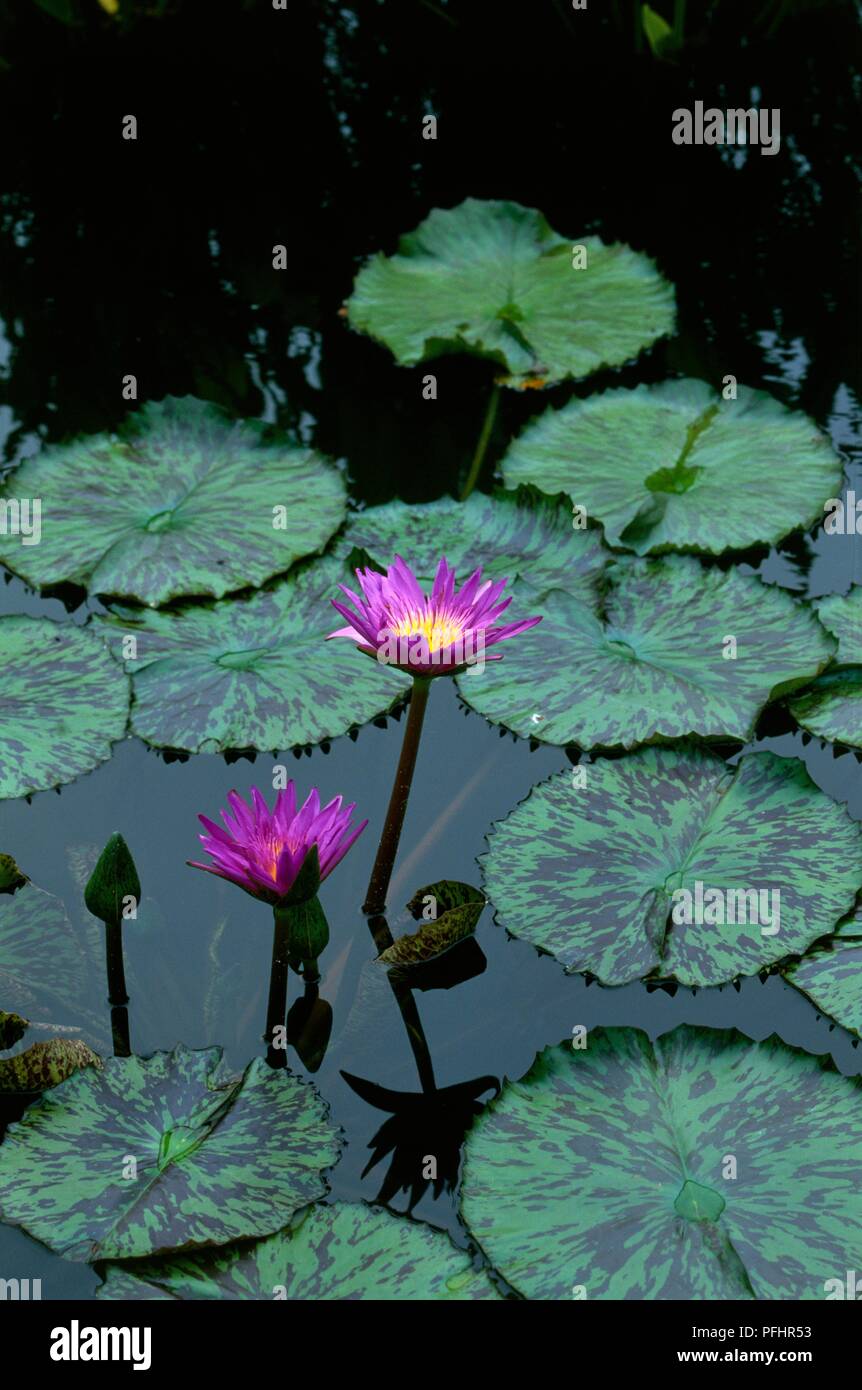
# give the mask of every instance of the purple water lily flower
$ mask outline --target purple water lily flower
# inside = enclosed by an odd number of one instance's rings
[[[501,653],[488,653],[487,648],[527,630],[542,620],[537,616],[498,626],[497,620],[511,602],[511,597],[499,601],[508,580],[483,580],[479,567],[456,592],[456,574],[444,557],[440,559],[430,597],[425,595],[412,570],[399,555],[385,574],[369,569],[356,571],[362,597],[343,584],[339,586],[356,611],[333,598],[333,606],[349,623],[326,638],[345,637],[355,642],[362,651],[413,676],[431,676],[447,674],[484,661],[500,659]]]
[[[312,789],[301,808],[297,810],[294,784],[291,780],[278,794],[272,813],[256,786],[251,789],[251,809],[235,790],[227,794],[231,812],[220,811],[225,830],[202,813],[198,818],[209,833],[198,837],[214,864],[187,863],[233,882],[255,897],[278,907],[287,897],[310,850],[317,845],[322,882],[343,858],[367,824],[367,819],[354,829],[349,825],[355,802],[343,807],[340,795],[321,808],[318,790]]]

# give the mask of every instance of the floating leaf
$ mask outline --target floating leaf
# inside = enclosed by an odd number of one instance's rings
[[[425,921],[417,932],[404,935],[395,940],[392,945],[382,951],[378,959],[380,963],[402,967],[422,964],[441,955],[474,933],[485,902],[469,902],[449,909],[435,920]]]
[[[45,523],[40,545],[25,545],[19,536],[0,537],[0,561],[38,587],[70,581],[94,593],[137,599],[153,606],[184,595],[222,595],[247,586],[259,585],[301,557],[320,551],[343,520],[347,493],[340,472],[312,450],[268,441],[261,425],[231,420],[219,407],[199,399],[170,397],[147,405],[131,416],[118,436],[103,434],[54,447],[23,463],[0,488],[0,498],[41,498]]]
[[[477,904],[484,907],[485,899],[481,891],[469,884],[453,880],[442,880],[418,889],[407,905],[407,909],[416,920],[424,919],[427,909],[432,906],[437,917],[450,910],[466,904]]]
[[[637,1028],[592,1029],[583,1051],[567,1043],[543,1051],[522,1081],[508,1084],[476,1123],[466,1141],[461,1210],[470,1231],[498,1270],[522,1295],[535,1300],[609,1299],[672,1300],[817,1300],[826,1297],[827,1282],[858,1266],[862,1227],[860,1081],[838,1074],[828,1061],[786,1046],[775,1038],[756,1044],[737,1033],[681,1026],[653,1043]]]
[[[0,666],[3,684],[0,706],[0,799],[22,796],[68,783],[110,757],[112,744],[125,735],[129,701],[129,682],[91,630],[42,618],[14,615],[0,618]]]
[[[540,593],[550,588],[564,588],[576,593],[589,590],[609,559],[598,530],[574,529],[571,509],[523,487],[516,492],[498,492],[492,497],[474,492],[464,503],[447,497],[425,504],[407,504],[397,501],[352,515],[340,544],[340,554],[353,547],[385,568],[401,553],[429,593],[442,555],[464,580],[481,565],[484,577],[494,580],[524,576]]]
[[[358,655],[351,644],[324,641],[338,621],[330,602],[340,580],[350,577],[336,560],[325,559],[288,578],[272,590],[244,599],[225,600],[210,606],[193,605],[179,612],[121,610],[99,622],[114,654],[121,659],[124,634],[137,638],[137,657],[125,663],[133,678],[132,731],[154,745],[196,752],[221,752],[232,748],[285,749],[334,737],[391,709],[409,687],[409,677]]]
[[[5,1005],[25,1012],[28,1018],[39,1020],[52,1019],[58,1011],[65,1018],[72,1017],[85,990],[86,958],[80,942],[76,937],[61,900],[29,883],[12,897],[0,898],[0,997]]]
[[[858,907],[850,918],[837,929],[835,935],[818,945],[798,962],[786,967],[783,973],[790,983],[805,994],[818,1009],[857,1036],[862,1036],[862,907]]]
[[[801,762],[764,752],[744,756],[734,769],[705,751],[685,748],[648,748],[630,756],[589,764],[586,787],[574,789],[570,773],[558,773],[532,790],[531,795],[492,830],[481,862],[486,891],[502,927],[555,956],[568,970],[589,972],[615,986],[649,975],[707,986],[749,974],[804,949],[832,930],[854,901],[860,878],[862,827],[812,782]],[[721,910],[707,894],[721,889]],[[680,917],[688,906],[690,922],[672,920],[673,911]],[[755,904],[746,889],[766,893]]]
[[[15,1013],[0,1012],[0,1052],[9,1049],[24,1036],[28,1026],[28,1020]]]
[[[252,1245],[232,1246],[218,1252],[163,1261],[137,1261],[131,1266],[108,1264],[97,1297],[105,1299],[142,1300],[167,1299],[187,1300],[388,1301],[451,1301],[501,1298],[485,1272],[473,1270],[469,1257],[453,1245],[448,1235],[426,1225],[364,1204],[339,1202],[312,1207],[293,1227]]]
[[[791,712],[801,726],[819,737],[862,748],[862,586],[856,586],[845,596],[832,595],[815,604],[821,623],[838,641],[837,661],[841,664],[824,673],[810,688],[795,695],[790,704]]]
[[[27,876],[22,873],[12,856],[5,854],[0,854],[0,893],[11,894],[28,882]]]
[[[453,210],[435,209],[414,232],[401,238],[396,256],[377,255],[360,271],[347,307],[350,324],[384,343],[403,366],[448,352],[467,351],[501,362],[508,372],[507,385],[544,383],[586,376],[602,367],[622,364],[659,338],[674,331],[674,291],[649,258],[622,244],[605,245],[596,237],[564,238],[553,231],[540,213],[512,202],[468,199]],[[586,266],[576,269],[575,246],[586,249]]]
[[[9,1058],[0,1059],[0,1092],[8,1093],[21,1092],[40,1092],[60,1084],[81,1068],[102,1066],[101,1058],[82,1041],[77,1039],[52,1039],[34,1044],[24,1051]]]
[[[693,557],[671,555],[653,561],[621,556],[607,567],[604,593],[590,602],[558,590],[540,597],[520,580],[513,587],[513,606],[519,613],[542,614],[542,623],[517,637],[517,651],[458,680],[462,697],[481,714],[523,736],[554,744],[576,743],[582,747],[629,747],[658,738],[677,739],[691,734],[748,740],[764,704],[814,676],[829,660],[834,647],[809,608],[785,592],[732,569],[705,568]]]
[[[261,1058],[252,1062],[240,1078],[227,1075],[221,1065],[221,1048],[193,1051],[182,1046],[150,1058],[109,1058],[101,1071],[80,1071],[28,1109],[19,1123],[10,1126],[0,1152],[0,1216],[66,1257],[80,1259],[127,1258],[268,1234],[290,1221],[299,1209],[326,1193],[322,1172],[339,1158],[339,1138],[315,1089],[284,1070],[271,1070]],[[137,1177],[130,1177],[130,1158],[135,1160]]]
[[[824,500],[839,490],[844,466],[827,439],[803,413],[790,411],[767,393],[741,386],[736,400],[726,400],[703,381],[686,379],[605,392],[543,412],[511,445],[501,464],[507,487],[530,482],[550,494],[563,492],[603,524],[607,542],[644,554],[669,548],[717,553],[778,540],[822,516]],[[792,457],[792,471],[784,465]]]

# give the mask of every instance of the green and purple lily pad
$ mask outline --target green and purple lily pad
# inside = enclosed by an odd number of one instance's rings
[[[23,1229],[59,1254],[78,1260],[122,1259],[228,1243],[241,1238],[267,1235],[289,1223],[300,1209],[327,1193],[323,1172],[337,1161],[342,1143],[324,1102],[311,1085],[256,1058],[239,1078],[225,1072],[219,1047],[196,1051],[180,1046],[174,1052],[107,1060],[102,1069],[80,1071],[27,1109],[21,1121],[10,1126],[0,1152],[0,1219]]]
[[[703,380],[683,379],[600,393],[542,413],[510,446],[501,464],[507,488],[530,482],[549,494],[564,493],[602,524],[608,543],[644,554],[676,549],[718,554],[778,540],[822,517],[824,501],[839,491],[844,467],[828,440],[805,414],[789,410],[767,393],[740,385],[735,399],[727,399]]]
[[[542,623],[519,636],[517,654],[479,670],[478,665],[458,679],[461,696],[480,714],[522,736],[557,745],[576,744],[583,748],[631,748],[639,744],[694,736],[748,741],[764,705],[812,679],[830,662],[836,645],[808,606],[786,592],[733,569],[706,568],[692,556],[670,555],[652,560],[619,556],[607,566],[603,583],[591,598],[558,590],[540,595],[522,580],[513,585],[513,610],[542,615]]]
[[[133,678],[132,732],[153,745],[192,752],[214,752],[250,748],[267,751],[317,743],[342,734],[393,709],[409,688],[409,678],[389,667],[357,655],[350,644],[325,642],[331,627],[331,597],[340,581],[351,577],[340,562],[330,556],[283,580],[271,590],[210,605],[191,605],[176,611],[143,611],[120,608],[97,622],[113,654]],[[128,656],[124,637],[136,638],[135,656]]]
[[[346,487],[340,471],[313,450],[270,438],[258,423],[233,420],[215,404],[193,398],[166,398],[135,411],[118,435],[103,434],[52,447],[20,466],[0,489],[0,498],[39,497],[42,505],[42,535],[39,545],[25,544],[19,536],[0,537],[0,562],[39,588],[72,582],[94,593],[158,605],[185,595],[219,596],[250,586],[259,586],[303,557],[320,551],[341,524],[346,510]]]
[[[862,1240],[862,1128],[860,1079],[840,1075],[831,1064],[771,1038],[758,1044],[735,1032],[681,1026],[654,1041],[634,1028],[591,1029],[581,1049],[571,1040],[542,1052],[524,1078],[507,1084],[467,1134],[460,1213],[489,1260],[520,1294],[533,1300],[819,1300],[857,1264]]]
[[[338,1202],[314,1206],[288,1228],[262,1241],[163,1261],[135,1261],[133,1265],[107,1264],[98,1298],[120,1300],[173,1300],[382,1301],[457,1301],[501,1298],[485,1271],[475,1270],[469,1256],[455,1247],[446,1233],[384,1210],[357,1203]]]
[[[818,944],[800,960],[785,968],[783,973],[790,983],[808,997],[816,1008],[855,1035],[862,1038],[862,905],[847,920],[839,925],[833,936]]]
[[[543,384],[587,376],[603,367],[619,365],[633,358],[654,341],[675,331],[675,293],[650,258],[621,243],[606,245],[594,236],[564,237],[553,231],[541,213],[510,201],[468,199],[453,209],[434,209],[415,231],[401,238],[395,256],[376,255],[359,273],[346,308],[350,325],[385,344],[400,364],[409,366],[445,353],[466,352],[489,358],[504,366],[506,385]]]
[[[813,783],[801,762],[765,752],[745,755],[734,768],[701,748],[648,748],[619,759],[600,759],[586,767],[586,785],[576,785],[572,772],[559,773],[534,788],[527,799],[493,827],[481,862],[485,889],[501,927],[555,957],[569,972],[588,972],[607,985],[620,985],[645,977],[673,979],[690,986],[715,985],[755,973],[807,948],[832,931],[854,902],[862,873],[862,827]]]
[[[855,586],[846,596],[832,595],[814,603],[821,623],[838,641],[837,664],[818,678],[810,688],[799,692],[790,702],[790,711],[803,728],[819,737],[858,748],[862,747],[862,586]]]
[[[0,665],[4,690],[0,702],[0,799],[26,796],[67,783],[111,757],[112,745],[126,734],[130,695],[128,679],[111,659],[92,629],[42,618],[16,615],[0,617]]]

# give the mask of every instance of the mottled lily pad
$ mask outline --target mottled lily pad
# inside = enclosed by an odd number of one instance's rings
[[[440,956],[474,933],[485,905],[484,895],[469,884],[446,880],[419,889],[408,906],[415,919],[422,921],[419,930],[399,937],[377,957],[380,963],[401,968],[423,964]]]
[[[54,1038],[36,1043],[11,1057],[0,1059],[0,1093],[25,1093],[40,1092],[59,1084],[83,1067],[102,1067],[101,1058],[81,1040],[75,1039]]]
[[[860,1081],[838,1074],[830,1064],[772,1039],[757,1044],[734,1032],[681,1026],[654,1042],[636,1028],[593,1029],[584,1049],[573,1048],[571,1040],[541,1053],[523,1080],[507,1084],[475,1124],[466,1141],[461,1210],[470,1231],[498,1270],[522,1295],[535,1300],[820,1300],[846,1270],[857,1267],[862,1231]]]
[[[284,580],[270,592],[172,612],[121,609],[98,621],[114,655],[122,661],[126,636],[136,637],[136,655],[124,662],[133,679],[132,731],[153,745],[197,752],[221,752],[232,748],[283,749],[333,738],[391,709],[409,688],[409,677],[369,659],[359,658],[350,644],[324,640],[338,622],[330,601],[347,572],[339,562],[329,557]]]
[[[862,905],[838,928],[834,936],[819,944],[799,961],[786,968],[783,973],[790,983],[805,994],[818,1009],[857,1036],[862,1036]]]
[[[221,1048],[193,1051],[180,1045],[174,1052],[107,1060],[102,1070],[80,1071],[28,1109],[19,1123],[10,1126],[0,1152],[0,1219],[19,1226],[57,1252],[74,1259],[124,1259],[269,1234],[289,1222],[300,1209],[327,1192],[322,1171],[338,1161],[340,1142],[317,1091],[285,1070],[271,1070],[261,1058],[252,1062],[241,1077],[232,1077],[221,1067]]]
[[[319,552],[342,522],[347,502],[343,476],[316,452],[281,442],[271,443],[260,425],[233,420],[209,401],[169,397],[133,413],[118,436],[103,434],[51,448],[20,466],[0,489],[1,498],[39,497],[42,501],[42,535],[39,545],[26,545],[19,536],[0,537],[0,561],[35,586],[75,583],[94,593],[136,599],[153,606],[184,595],[221,595],[247,586],[259,585],[301,557]]]
[[[705,568],[694,557],[673,555],[651,560],[619,557],[607,567],[602,592],[591,600],[557,590],[540,596],[522,580],[513,585],[513,606],[520,612],[542,615],[542,623],[519,636],[503,659],[458,679],[461,695],[477,712],[523,736],[554,744],[628,748],[657,739],[677,739],[690,735],[748,740],[763,706],[819,673],[830,659],[835,645],[807,606],[781,590],[732,569]]]
[[[574,788],[571,772],[553,775],[492,830],[482,864],[485,888],[502,927],[556,957],[568,970],[590,972],[607,984],[618,985],[646,976],[673,978],[687,985],[713,985],[748,975],[798,952],[833,930],[855,901],[862,861],[862,827],[812,782],[801,762],[764,752],[745,756],[734,769],[702,749],[648,748],[632,755],[588,765],[586,786]]]
[[[795,696],[790,703],[791,712],[801,726],[818,737],[862,748],[862,586],[856,586],[845,596],[832,595],[815,604],[821,623],[838,641],[837,666],[821,675],[811,687]]]
[[[24,1036],[28,1026],[28,1020],[15,1013],[0,1011],[0,1051],[9,1049]]]
[[[45,619],[14,615],[0,618],[0,669],[2,673],[2,697],[0,701],[0,798],[12,798],[59,786],[90,770],[110,757],[112,744],[125,735],[129,704],[129,683],[91,629]]]
[[[464,580],[480,566],[486,579],[525,577],[540,593],[555,587],[577,592],[589,591],[610,558],[597,529],[576,529],[571,508],[523,487],[516,492],[499,492],[491,496],[474,493],[462,503],[448,497],[424,504],[388,503],[351,516],[338,550],[346,558],[352,547],[363,550],[383,569],[400,553],[409,564],[428,593],[442,555]]]
[[[597,237],[563,237],[554,232],[540,212],[506,201],[468,199],[452,210],[435,209],[414,232],[401,238],[396,256],[377,255],[359,272],[347,309],[350,324],[385,344],[403,366],[445,353],[465,351],[494,359],[507,369],[506,384],[517,386],[524,381],[554,382],[569,377],[582,378],[602,367],[620,365],[675,328],[674,291],[649,258],[622,244],[604,245]],[[575,269],[574,246],[584,247],[586,266]]]
[[[87,962],[82,942],[77,938],[60,899],[29,883],[13,896],[0,896],[0,1002],[36,1021],[72,1021],[85,989]]]
[[[671,548],[717,553],[778,540],[822,517],[823,502],[839,489],[844,467],[827,439],[803,413],[790,411],[767,393],[740,386],[735,400],[727,400],[703,381],[688,379],[607,392],[545,411],[511,444],[501,464],[507,487],[530,482],[550,494],[563,492],[603,524],[607,541],[643,554]]]
[[[501,1298],[485,1272],[474,1270],[467,1254],[456,1249],[447,1235],[425,1225],[364,1204],[338,1202],[311,1208],[295,1225],[263,1241],[226,1248],[213,1254],[187,1256],[167,1261],[137,1261],[131,1266],[108,1264],[97,1296],[104,1299],[143,1300],[168,1299],[184,1300],[391,1301],[451,1301]]]

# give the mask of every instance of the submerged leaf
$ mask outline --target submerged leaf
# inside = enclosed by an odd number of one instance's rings
[[[672,548],[715,553],[778,541],[792,531],[810,525],[822,515],[824,501],[839,489],[844,467],[829,441],[806,415],[789,410],[767,393],[740,385],[736,399],[726,400],[703,380],[685,379],[604,392],[546,411],[511,444],[501,464],[507,487],[531,482],[550,494],[564,492],[602,524],[608,543],[644,554]],[[784,466],[788,456],[793,458],[792,471]]]
[[[542,623],[517,637],[517,658],[508,656],[458,680],[461,695],[477,712],[522,736],[554,744],[574,743],[583,748],[631,747],[660,738],[676,739],[690,735],[748,741],[763,705],[816,675],[831,658],[834,645],[810,609],[787,593],[732,569],[706,568],[693,557],[672,555],[652,560],[621,556],[608,566],[603,591],[590,599],[557,590],[540,597],[521,580],[512,587],[518,612],[542,615]]]
[[[650,975],[692,985],[714,985],[757,971],[805,948],[833,929],[855,900],[862,857],[862,827],[811,781],[802,763],[765,752],[745,755],[734,769],[702,750],[683,748],[650,748],[616,760],[600,760],[588,766],[586,786],[574,789],[570,773],[554,774],[491,831],[488,850],[481,858],[485,887],[501,927],[555,956],[568,970],[590,972],[607,984],[617,985]]]
[[[382,1301],[451,1301],[501,1298],[485,1272],[474,1270],[469,1256],[455,1247],[446,1233],[384,1210],[357,1203],[338,1202],[314,1206],[292,1227],[262,1241],[167,1261],[136,1261],[131,1265],[108,1264],[97,1297],[104,1299],[142,1300],[163,1299],[193,1300]]]
[[[0,617],[0,667],[3,673],[3,695],[0,704],[0,799],[24,796],[71,781],[111,757],[112,744],[125,735],[129,704],[129,682],[91,629],[43,618],[15,615]]]
[[[19,536],[0,537],[0,561],[38,587],[71,581],[95,593],[135,599],[154,606],[184,595],[221,595],[262,582],[289,568],[296,559],[320,551],[344,519],[346,488],[340,472],[313,450],[268,442],[259,424],[231,420],[218,406],[195,398],[171,398],[147,404],[131,416],[118,436],[103,434],[52,447],[22,464],[0,488],[0,496],[40,498],[51,522],[38,545],[25,545]]]
[[[757,1044],[735,1032],[681,1026],[653,1042],[637,1028],[592,1029],[582,1050],[568,1042],[540,1053],[526,1077],[506,1084],[466,1138],[461,1215],[490,1260],[517,1291],[531,1299],[820,1300],[846,1270],[857,1267],[862,1231],[860,1081],[839,1074],[829,1063],[772,1039]]]
[[[6,1005],[26,1013],[28,1018],[43,1021],[59,1015],[61,1022],[74,1019],[85,991],[87,960],[81,942],[76,936],[60,899],[29,883],[13,896],[0,899],[0,997]]]
[[[338,621],[329,601],[348,574],[339,562],[328,557],[249,599],[224,600],[211,606],[194,605],[175,612],[120,610],[98,621],[112,652],[121,660],[125,634],[137,636],[137,657],[126,664],[133,678],[132,732],[156,746],[203,753],[248,748],[268,751],[315,743],[338,735],[390,710],[409,689],[409,677],[357,654],[351,644],[324,640]]]
[[[55,1251],[73,1259],[127,1258],[268,1234],[290,1221],[299,1209],[326,1193],[323,1171],[337,1161],[341,1142],[315,1089],[284,1070],[271,1070],[261,1058],[252,1062],[240,1078],[224,1073],[218,1047],[196,1052],[180,1046],[171,1053],[157,1053],[149,1058],[110,1058],[100,1072],[88,1067],[29,1107],[20,1122],[10,1126],[0,1150],[0,1218],[21,1227]]]
[[[377,255],[360,271],[347,307],[350,324],[386,344],[401,365],[410,365],[445,352],[469,351],[502,363],[509,372],[504,384],[518,386],[527,381],[555,382],[568,377],[582,378],[602,367],[620,365],[675,328],[674,292],[649,258],[622,244],[605,245],[596,237],[567,238],[554,232],[540,213],[513,202],[469,199],[451,210],[435,209],[414,232],[401,238],[396,256]],[[586,262],[574,254],[576,246],[584,249]]]

